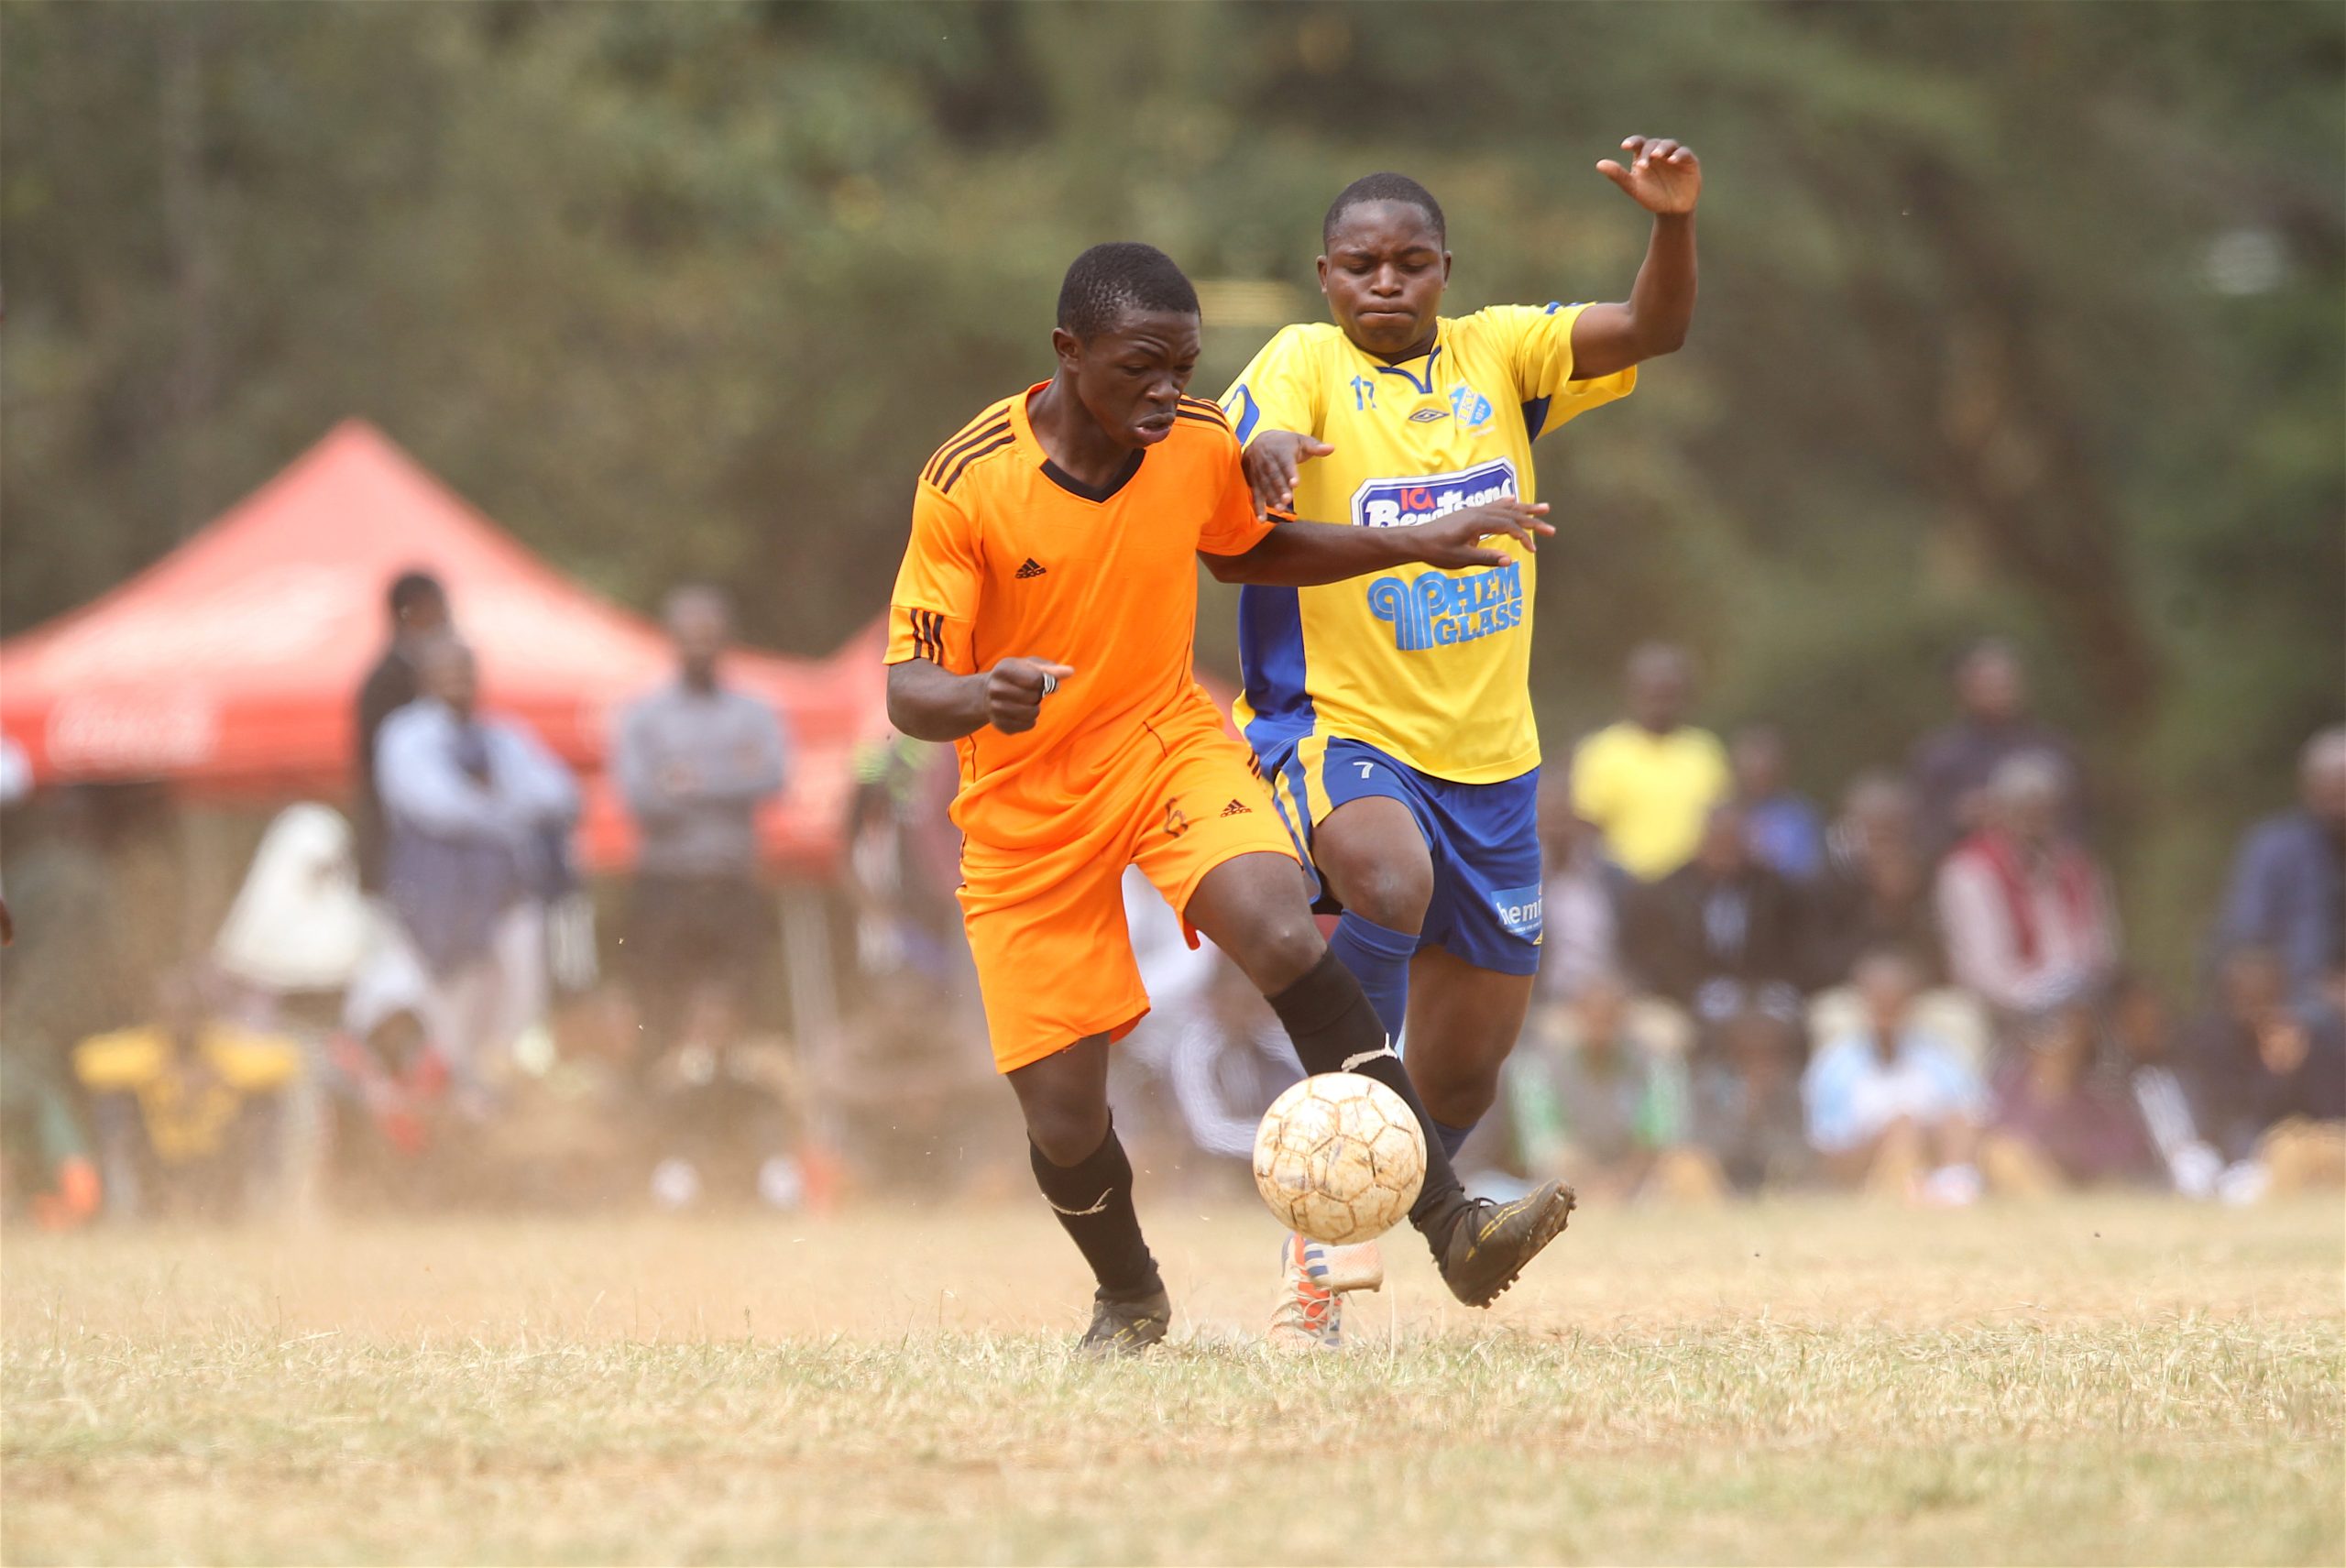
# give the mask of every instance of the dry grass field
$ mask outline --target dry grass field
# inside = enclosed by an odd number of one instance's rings
[[[1076,1365],[1065,1354],[1084,1295],[1075,1259],[1038,1206],[776,1219],[476,1222],[320,1230],[5,1238],[0,1553],[8,1563],[247,1562],[2346,1562],[2346,1218],[2330,1201],[2235,1212],[2113,1197],[1940,1215],[1804,1201],[1715,1212],[1586,1211],[1543,1267],[1486,1315],[1449,1305],[1414,1239],[1393,1238],[1389,1287],[1355,1313],[1353,1354],[1297,1363],[1255,1348],[1275,1237],[1259,1212],[1148,1210],[1178,1306],[1175,1346],[1142,1365]]]

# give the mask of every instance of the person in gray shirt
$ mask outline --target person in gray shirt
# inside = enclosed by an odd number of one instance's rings
[[[789,751],[781,718],[767,701],[721,684],[718,667],[730,633],[730,608],[719,589],[696,585],[676,589],[667,598],[665,620],[680,663],[677,680],[639,698],[624,712],[618,739],[616,775],[641,837],[626,940],[631,982],[641,1018],[645,1064],[671,1051],[695,1046],[719,1052],[738,1033],[745,1000],[774,935],[769,901],[761,886],[756,812],[785,786]]]

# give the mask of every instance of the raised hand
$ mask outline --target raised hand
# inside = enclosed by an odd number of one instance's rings
[[[1621,142],[1622,150],[1630,155],[1628,166],[1608,158],[1595,167],[1647,210],[1657,214],[1682,214],[1693,212],[1698,199],[1702,180],[1699,160],[1692,150],[1671,139],[1632,136]]]
[[[984,691],[987,722],[1003,733],[1021,733],[1032,729],[1037,721],[1042,700],[1057,689],[1058,682],[1076,674],[1071,666],[1031,658],[1011,657],[1002,660],[986,674]]]
[[[1294,488],[1301,462],[1332,455],[1335,447],[1304,433],[1275,430],[1260,432],[1246,446],[1242,457],[1243,467],[1252,490],[1258,515],[1268,515],[1271,511],[1291,512],[1294,505]]]
[[[1504,534],[1517,539],[1528,552],[1536,552],[1538,537],[1554,534],[1554,526],[1544,521],[1549,506],[1509,499],[1452,512],[1437,519],[1397,531],[1409,536],[1414,558],[1438,567],[1505,566],[1513,557],[1504,551],[1481,543],[1490,535]]]

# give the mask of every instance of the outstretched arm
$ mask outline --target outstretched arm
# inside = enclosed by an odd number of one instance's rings
[[[1630,137],[1621,146],[1632,157],[1628,167],[1608,159],[1596,168],[1655,217],[1648,251],[1627,302],[1593,304],[1581,311],[1572,328],[1574,380],[1613,375],[1651,357],[1674,352],[1684,341],[1695,306],[1697,274],[1694,214],[1701,186],[1700,164],[1693,151],[1670,139]]]
[[[1386,529],[1296,521],[1279,521],[1247,552],[1234,556],[1200,553],[1209,571],[1221,582],[1280,587],[1307,587],[1336,582],[1395,565],[1420,564],[1447,568],[1505,565],[1514,557],[1480,542],[1496,533],[1512,536],[1529,551],[1537,551],[1537,537],[1554,533],[1553,526],[1544,521],[1547,506],[1509,499],[1458,510],[1424,523]]]

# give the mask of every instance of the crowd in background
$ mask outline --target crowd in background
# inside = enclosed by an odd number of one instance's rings
[[[0,992],[9,1208],[43,1223],[279,1208],[323,1185],[346,1201],[819,1204],[839,1185],[985,1190],[1010,1102],[990,1080],[958,914],[950,753],[892,736],[859,751],[832,916],[851,983],[828,1050],[775,1027],[776,901],[761,861],[755,813],[791,782],[792,742],[773,708],[724,682],[729,606],[713,588],[679,588],[665,606],[677,675],[619,714],[609,765],[638,836],[632,877],[597,900],[569,861],[580,784],[526,727],[478,708],[480,674],[446,588],[420,572],[389,586],[389,639],[356,701],[351,812],[297,805],[270,824],[225,925],[197,956],[155,965],[118,950],[126,893],[93,795],[58,791],[13,818],[6,893],[23,930]],[[1794,737],[1760,725],[1722,739],[1695,724],[1695,669],[1683,651],[1654,644],[1628,661],[1623,718],[1553,754],[1542,783],[1544,955],[1529,1025],[1464,1164],[1485,1190],[1561,1175],[1592,1196],[1700,1201],[1765,1189],[1852,1188],[1935,1206],[2113,1181],[2239,1202],[2346,1176],[2346,728],[2313,736],[2302,753],[2297,806],[2247,835],[2209,930],[2205,972],[2156,984],[2129,966],[2076,749],[2033,717],[2013,651],[1983,641],[1956,669],[1954,713],[1906,761],[1854,778],[1830,814],[1792,789]],[[1178,1182],[1241,1175],[1260,1111],[1299,1071],[1261,1000],[1135,877],[1126,912],[1155,1009],[1116,1059],[1118,1120],[1149,1168]]]
[[[1955,669],[1955,715],[1923,739],[1906,762],[1857,776],[1830,815],[1790,787],[1789,738],[1763,724],[1721,738],[1693,723],[1694,665],[1682,649],[1651,644],[1628,661],[1623,717],[1551,760],[1542,783],[1544,953],[1529,1021],[1464,1163],[1485,1190],[1561,1176],[1591,1195],[1705,1200],[1769,1189],[1850,1189],[1937,1207],[2099,1183],[2127,1183],[2232,1202],[2346,1179],[2346,728],[2320,732],[2302,751],[2297,808],[2258,825],[2242,843],[2220,908],[2209,912],[2206,970],[2165,986],[2130,967],[2075,748],[2031,715],[2023,667],[2007,644],[1983,641]],[[1148,973],[1158,1011],[1128,1051],[1128,1071],[1157,1076],[1196,1146],[1237,1155],[1252,1116],[1296,1073],[1259,1018],[1200,977]]]
[[[594,904],[570,857],[582,799],[578,779],[525,725],[479,707],[480,672],[445,587],[419,571],[389,586],[389,638],[355,701],[351,811],[300,804],[271,822],[216,938],[159,964],[123,950],[122,868],[104,830],[105,792],[60,790],[12,820],[7,890],[25,938],[9,954],[1,1008],[9,1204],[53,1225],[106,1213],[227,1215],[287,1205],[323,1185],[360,1200],[598,1201],[642,1191],[673,1207],[697,1201],[713,1184],[782,1205],[807,1199],[809,1163],[772,1043],[751,1026],[752,994],[773,948],[773,902],[762,873],[754,814],[788,782],[790,742],[773,707],[723,683],[729,608],[712,587],[679,588],[665,607],[677,676],[624,707],[613,732],[610,767],[636,831],[635,866],[608,937],[618,973],[603,974]]]
[[[1650,645],[1628,663],[1625,718],[1580,741],[1546,795],[1546,949],[1532,1023],[1513,1061],[1486,1157],[1525,1178],[1563,1174],[1599,1192],[1710,1194],[1770,1186],[1854,1186],[1937,1205],[2099,1182],[2135,1182],[2238,1201],[2346,1176],[2346,729],[2313,736],[2301,754],[2298,807],[2255,828],[2240,848],[2187,1018],[2171,1016],[2166,989],[2130,968],[2075,749],[2031,716],[2022,665],[2008,645],[1988,641],[1968,651],[1955,672],[1956,715],[1917,744],[1908,763],[1855,778],[1831,817],[1787,787],[1787,738],[1762,725],[1721,740],[1689,721],[1693,665],[1680,650]]]

